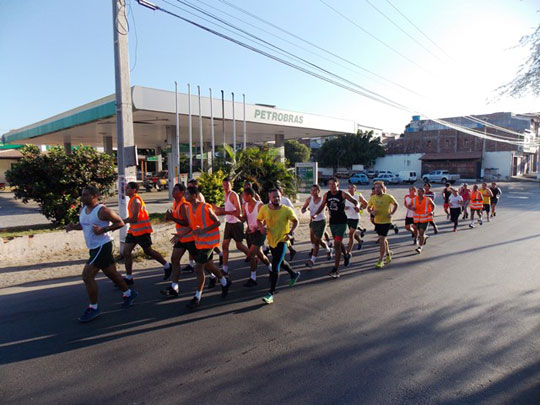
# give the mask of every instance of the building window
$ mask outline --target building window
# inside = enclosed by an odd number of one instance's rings
[[[445,146],[448,147],[449,147],[449,140],[447,140],[449,139],[445,140]]]

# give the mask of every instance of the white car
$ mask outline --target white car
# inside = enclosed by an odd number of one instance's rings
[[[399,178],[392,174],[379,174],[378,176],[373,179],[373,181],[382,181],[386,184],[398,184],[399,182]]]

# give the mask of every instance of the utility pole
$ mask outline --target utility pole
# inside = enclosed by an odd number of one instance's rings
[[[128,155],[125,148],[134,146],[133,116],[130,79],[128,37],[126,9],[126,0],[112,0],[113,14],[113,27],[115,70],[116,112],[117,152],[118,180],[118,203],[119,215],[123,218],[127,218],[127,201],[125,190],[127,182],[136,180],[136,173],[135,169],[137,162],[131,162],[136,154]],[[120,243],[122,248],[125,240],[126,232],[126,227],[120,228]],[[125,166],[130,163],[129,169]]]

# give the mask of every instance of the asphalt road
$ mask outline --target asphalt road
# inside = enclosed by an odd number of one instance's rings
[[[259,267],[259,287],[247,290],[242,285],[249,273],[243,261],[233,262],[233,286],[229,297],[222,301],[218,291],[204,294],[200,309],[190,314],[184,307],[193,294],[193,277],[183,276],[180,299],[162,300],[158,290],[164,286],[159,268],[136,272],[140,297],[130,310],[120,310],[120,297],[108,280],[100,278],[102,318],[84,326],[75,321],[87,303],[82,282],[77,278],[27,284],[0,291],[0,401],[4,403],[256,403],[260,404],[281,403],[445,403],[540,403],[540,265],[537,257],[540,238],[540,191],[537,184],[518,183],[507,187],[495,220],[471,230],[464,223],[455,234],[441,215],[437,217],[442,232],[431,238],[421,256],[415,253],[410,237],[402,233],[389,237],[395,260],[382,270],[374,270],[377,248],[373,232],[368,233],[364,247],[337,281],[328,278],[329,263],[321,260],[312,271],[303,271],[300,281],[292,288],[283,274],[274,305],[267,306],[260,301],[269,283],[264,270]],[[293,264],[302,270],[310,244],[303,242]]]

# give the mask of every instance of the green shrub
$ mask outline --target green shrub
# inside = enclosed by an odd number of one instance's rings
[[[198,185],[201,192],[204,196],[207,203],[215,204],[218,206],[222,206],[224,202],[224,193],[222,185],[223,178],[227,177],[222,170],[217,170],[215,173],[203,172],[198,179]]]

